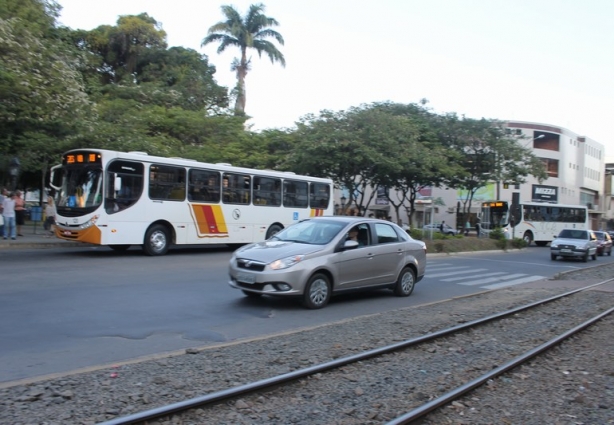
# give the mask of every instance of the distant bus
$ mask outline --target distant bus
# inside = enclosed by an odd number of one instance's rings
[[[63,154],[61,165],[53,167],[51,181],[56,192],[56,236],[62,239],[108,246],[117,251],[127,250],[131,245],[140,245],[146,254],[154,256],[165,254],[171,245],[198,244],[243,244],[265,240],[288,225],[309,217],[335,214],[332,199],[333,182],[329,179],[297,175],[293,173],[235,167],[228,164],[210,164],[187,159],[151,156],[141,152],[123,152],[93,149],[71,150]]]
[[[482,203],[480,214],[480,231],[487,234],[494,229],[499,228],[503,231],[506,238],[523,238],[529,245],[533,242],[539,246],[544,246],[553,240],[555,235],[558,235],[561,230],[566,228],[589,229],[589,218],[587,206],[568,205],[538,202],[523,202],[510,206],[507,201],[487,201]]]

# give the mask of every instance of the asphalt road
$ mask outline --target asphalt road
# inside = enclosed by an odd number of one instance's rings
[[[69,248],[3,250],[1,254],[0,299],[0,383],[123,361],[143,356],[232,341],[320,325],[357,316],[433,302],[499,287],[515,285],[551,276],[562,271],[590,266],[593,262],[551,261],[548,248],[533,247],[520,251],[465,254],[456,256],[429,256],[426,276],[409,298],[396,298],[388,290],[337,297],[323,310],[306,310],[297,302],[272,298],[249,299],[227,285],[227,264],[232,251],[219,247],[174,249],[164,257],[147,257],[137,247],[121,255],[103,247]],[[611,262],[613,257],[599,257],[598,262]]]

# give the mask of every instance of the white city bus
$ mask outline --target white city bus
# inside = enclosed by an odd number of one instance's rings
[[[333,182],[329,179],[297,175],[293,173],[235,167],[228,164],[209,164],[187,159],[150,156],[141,152],[123,152],[93,149],[70,150],[62,156],[62,164],[53,168],[51,179],[56,194],[56,236],[63,239],[107,246],[119,251],[125,250],[132,245],[140,245],[148,255],[164,255],[172,244],[242,244],[265,240],[286,226],[305,218],[333,214],[332,190]]]
[[[486,235],[493,229],[500,228],[507,239],[522,238],[530,245],[533,240],[537,246],[545,246],[564,228],[589,229],[589,218],[587,206],[538,202],[522,202],[518,204],[509,205],[507,201],[487,201],[482,203],[480,215],[480,230]]]

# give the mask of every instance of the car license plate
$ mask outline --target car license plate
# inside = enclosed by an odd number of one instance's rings
[[[256,275],[250,273],[239,272],[237,275],[236,279],[238,282],[250,284],[254,284],[256,280]]]
[[[571,249],[561,249],[561,252],[568,253],[572,252],[571,251]]]

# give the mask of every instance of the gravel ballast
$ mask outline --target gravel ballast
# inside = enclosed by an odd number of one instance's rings
[[[559,280],[539,282],[430,305],[387,312],[302,331],[221,346],[190,349],[184,354],[152,360],[129,362],[86,372],[3,387],[0,391],[0,424],[92,424],[244,384],[419,336],[531,302],[589,283],[614,277],[614,265],[605,265],[561,275]],[[437,349],[417,350],[406,359],[397,354],[375,361],[375,367],[364,368],[360,363],[346,366],[339,371],[339,379],[326,381],[323,375],[305,379],[287,389],[277,388],[259,396],[241,398],[206,411],[198,410],[184,416],[159,419],[148,423],[167,424],[292,424],[383,424],[402,413],[400,399],[424,403],[470,378],[470,372],[478,376],[493,366],[478,364],[478,352],[504,353],[522,348],[505,346],[506,325],[503,321],[497,330],[477,331],[472,335],[489,344],[465,347],[452,336]],[[471,392],[462,399],[433,413],[423,424],[614,424],[614,319],[608,317],[572,340]],[[594,289],[577,297],[577,314],[614,305],[614,292]],[[561,310],[540,321],[561,322],[568,311],[561,302]],[[525,323],[526,333],[531,334],[532,323]]]

